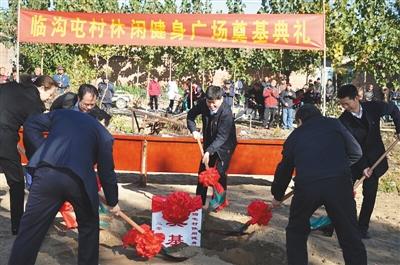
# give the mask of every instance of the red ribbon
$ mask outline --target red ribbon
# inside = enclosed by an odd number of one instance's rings
[[[248,206],[247,210],[248,214],[251,218],[248,222],[249,224],[268,225],[269,222],[272,217],[272,213],[270,207],[269,209],[269,205],[264,202],[260,200],[253,200]]]
[[[59,210],[60,212],[73,211],[74,211],[73,207],[70,203],[66,201],[65,203],[64,201],[64,203]]]
[[[97,185],[98,191],[99,193],[101,191],[102,187],[100,180],[98,176],[96,176]]]
[[[73,206],[68,202],[64,202],[64,203],[59,210],[62,216],[64,221],[67,228],[70,229],[76,228],[78,225],[75,217],[73,214],[73,210],[74,212]]]
[[[185,192],[174,192],[168,196],[165,202],[163,212],[162,210],[163,218],[168,222],[177,225],[182,224],[188,219],[192,209],[191,202],[192,200],[189,194]]]
[[[169,225],[176,225],[180,226],[185,225],[185,221],[187,221],[189,217],[190,213],[194,212],[202,207],[202,202],[200,196],[191,197],[188,193],[184,192],[175,192],[167,196],[153,196],[152,203],[152,211],[157,212],[162,211],[163,217]]]
[[[219,173],[216,168],[213,167],[199,173],[199,183],[200,183],[205,187],[213,186],[211,187],[213,187],[219,183],[220,176]]]
[[[143,234],[134,229],[129,230],[122,238],[124,248],[130,246],[135,247],[138,255],[142,257],[149,258],[153,257],[159,253],[162,247],[162,243],[165,239],[165,235],[161,233],[155,233],[151,230],[149,226],[144,224],[140,226],[146,231]]]
[[[222,185],[219,183],[220,175],[216,167],[212,167],[212,168],[207,169],[204,171],[200,172],[199,177],[199,183],[203,185],[205,187],[209,187],[209,186],[213,187],[213,192],[217,192],[217,193],[221,194],[225,191]],[[213,197],[214,199],[214,194]]]
[[[166,200],[166,196],[156,195],[152,197],[152,212],[158,212],[163,210],[164,208],[164,204]]]

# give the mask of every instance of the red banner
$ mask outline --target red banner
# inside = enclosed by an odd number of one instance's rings
[[[297,49],[309,50],[324,49],[324,16],[319,14],[130,14],[108,13],[88,13],[22,10],[19,30],[20,30],[20,42],[45,43],[131,45],[156,46],[216,47],[233,48]]]

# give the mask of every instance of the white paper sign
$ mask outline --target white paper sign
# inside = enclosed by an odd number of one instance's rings
[[[167,222],[162,215],[162,211],[152,213],[152,230],[156,233],[164,233],[165,237],[163,244],[164,247],[171,247],[177,245],[182,242],[190,246],[200,246],[201,240],[201,233],[200,235],[202,220],[202,209],[198,209],[190,214],[188,220],[181,225],[177,225],[167,224]]]

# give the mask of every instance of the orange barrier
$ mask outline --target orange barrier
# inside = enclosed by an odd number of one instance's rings
[[[200,161],[201,154],[196,141],[190,137],[166,137],[154,136],[132,135],[114,135],[115,140],[113,154],[114,155],[115,167],[117,171],[136,172],[143,174],[158,172],[177,173],[197,173]],[[281,155],[283,140],[245,139],[239,139],[237,147],[233,155],[228,173],[232,174],[253,175],[273,175],[277,164],[281,159]],[[26,158],[22,155],[22,161],[26,164]]]
[[[152,172],[191,173],[197,173],[200,161],[200,151],[195,140],[190,137],[170,137],[148,136],[114,135],[115,139],[114,150],[115,165],[117,170],[140,172],[144,174]],[[238,145],[234,153],[228,173],[235,174],[270,175],[274,173],[277,163],[281,160],[281,155],[283,140],[261,140],[247,139],[245,140],[239,140]]]

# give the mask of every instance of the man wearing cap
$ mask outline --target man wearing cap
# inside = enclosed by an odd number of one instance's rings
[[[57,74],[54,75],[53,78],[58,84],[58,94],[62,94],[64,93],[66,89],[68,89],[70,85],[70,81],[68,76],[64,71],[64,70],[63,66],[59,65],[57,68]]]

